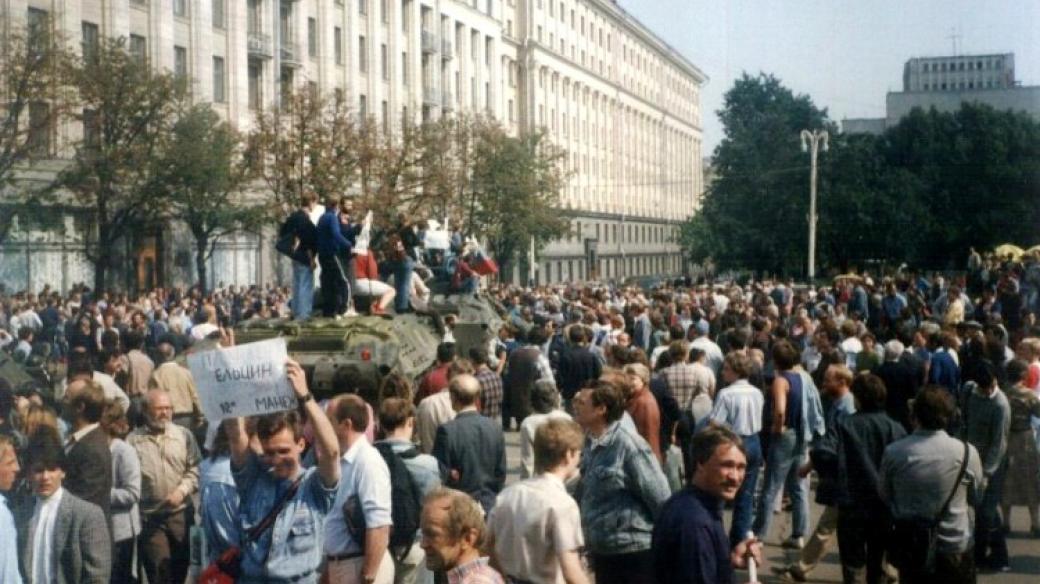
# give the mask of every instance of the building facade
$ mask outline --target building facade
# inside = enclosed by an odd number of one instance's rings
[[[303,87],[343,97],[359,112],[389,126],[399,119],[428,120],[458,112],[475,112],[493,116],[514,134],[544,126],[565,151],[572,178],[562,195],[562,212],[573,218],[574,235],[535,252],[534,268],[513,278],[535,277],[538,282],[676,274],[683,268],[676,236],[679,223],[691,214],[702,191],[700,87],[707,81],[703,73],[611,0],[0,0],[3,26],[25,26],[45,21],[72,44],[87,48],[101,37],[127,37],[129,49],[158,67],[187,78],[193,100],[208,103],[240,130],[249,130],[258,110],[276,105],[285,93]],[[213,283],[242,284],[278,280],[283,270],[260,236],[245,234],[219,247],[211,263]],[[189,242],[170,235],[152,254],[167,264],[162,281],[190,279],[190,260],[178,251]],[[60,158],[82,133],[71,124],[55,130],[55,155]],[[18,239],[0,250],[0,254],[24,255]],[[38,271],[28,284],[38,288],[49,275]],[[139,273],[142,260],[127,257]],[[81,241],[82,234],[69,233],[70,242]],[[23,243],[35,236],[23,229]]]
[[[880,135],[887,129],[896,125],[915,108],[932,109],[942,112],[953,112],[959,110],[963,103],[980,103],[989,105],[998,110],[1024,111],[1040,120],[1040,86],[1022,87],[1016,79],[1013,53],[968,55],[913,58],[905,62],[903,74],[903,91],[889,92],[886,97],[886,117],[880,118],[842,119],[842,131],[848,133],[866,133]]]
[[[954,56],[913,58],[904,64],[903,92],[936,91],[951,91],[981,89],[1007,89],[1015,87],[1014,55],[1010,53],[1002,54]]]

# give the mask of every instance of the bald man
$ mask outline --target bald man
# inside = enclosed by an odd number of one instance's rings
[[[506,475],[505,445],[502,429],[497,422],[480,415],[477,407],[480,391],[479,381],[473,375],[463,374],[452,378],[448,389],[456,418],[438,427],[434,444],[433,455],[438,461],[444,485],[467,493],[479,502],[487,513],[491,508],[497,495],[504,487]]]

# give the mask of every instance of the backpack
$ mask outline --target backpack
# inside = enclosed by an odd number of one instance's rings
[[[391,485],[391,510],[392,526],[389,542],[390,553],[400,562],[416,541],[416,534],[420,527],[420,519],[422,507],[421,493],[403,460],[418,457],[419,451],[413,446],[400,453],[395,452],[389,443],[376,443],[375,447],[383,458],[389,470]]]

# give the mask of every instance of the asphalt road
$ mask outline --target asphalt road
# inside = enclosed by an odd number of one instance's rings
[[[988,584],[1035,584],[1040,582],[1040,539],[1028,538],[1029,521],[1027,512],[1023,507],[1012,511],[1012,534],[1008,540],[1011,569],[1009,573],[980,575],[978,582]],[[779,536],[788,534],[790,529],[790,513],[783,513],[774,520],[772,530],[776,541],[767,541],[765,547],[766,565],[760,569],[759,579],[766,584],[781,582],[779,578],[772,576],[770,566],[783,565],[797,557],[796,552],[782,549],[779,545]],[[836,541],[833,541],[832,548],[815,571],[810,574],[809,582],[841,584],[842,580]],[[508,484],[519,479],[519,432],[506,432],[508,470]],[[814,504],[811,509],[813,517],[810,527],[815,527],[816,519],[823,509]],[[744,583],[747,579],[747,573],[740,573],[737,580]],[[727,511],[727,523],[730,516]]]

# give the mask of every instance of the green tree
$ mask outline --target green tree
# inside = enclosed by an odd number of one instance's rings
[[[167,201],[168,218],[185,223],[195,240],[195,261],[198,283],[202,290],[208,290],[206,264],[220,239],[239,231],[259,228],[269,214],[270,201],[260,192],[245,192],[251,178],[247,165],[243,163],[242,142],[238,134],[206,104],[192,108],[175,123],[161,155],[156,160],[152,189],[157,198]]]
[[[40,213],[32,213],[45,201],[50,199],[48,185],[19,179],[19,171],[31,167],[40,160],[51,157],[50,138],[58,121],[65,113],[67,98],[61,88],[61,74],[70,56],[60,43],[48,37],[45,31],[36,29],[26,30],[15,29],[0,35],[0,198],[0,243],[4,242],[10,234],[17,218],[21,220],[39,217]]]
[[[567,233],[569,229],[569,220],[560,213],[560,192],[568,178],[563,166],[566,153],[550,142],[544,130],[539,130],[516,137],[510,136],[497,124],[481,123],[474,127],[472,169],[468,182],[469,201],[464,211],[466,232],[487,241],[493,254],[500,263],[503,270],[534,240],[537,245],[542,245]]]
[[[971,245],[983,250],[1007,242],[1028,246],[1040,242],[1040,234],[1036,227],[1040,222],[1040,123],[1023,112],[998,111],[989,106],[968,103],[952,114],[915,109],[896,126],[888,130],[884,136],[883,154],[886,167],[915,176],[922,186],[918,200],[928,217],[927,236],[916,251],[915,261],[932,266],[945,266],[954,258],[963,258]]]
[[[257,115],[255,129],[249,138],[248,159],[251,167],[266,183],[278,203],[272,207],[272,219],[280,220],[298,204],[304,191],[311,190],[323,201],[327,196],[341,194],[358,183],[358,171],[363,155],[361,144],[364,130],[363,124],[351,110],[344,100],[320,95],[309,88],[301,88],[294,92],[286,95],[283,103]]]
[[[832,136],[831,147],[820,173],[821,195],[818,201],[819,256],[825,263],[842,272],[872,264],[908,261],[921,244],[932,223],[922,202],[922,184],[913,174],[888,167],[884,159],[881,139],[873,135],[855,134]]]
[[[170,74],[154,72],[145,60],[128,52],[123,38],[102,41],[94,52],[72,64],[67,71],[69,81],[76,91],[81,112],[73,116],[84,125],[84,139],[76,145],[76,153],[69,167],[60,173],[58,182],[73,194],[77,203],[90,213],[96,231],[88,237],[86,256],[94,267],[94,287],[98,290],[107,289],[109,272],[116,267],[116,244],[144,225],[153,223],[163,212],[163,201],[152,198],[149,186],[153,182],[154,159],[161,153],[160,149],[176,118],[184,98],[184,84]]]
[[[809,166],[808,156],[801,152],[799,134],[802,129],[827,129],[836,134],[835,128],[827,119],[825,110],[818,109],[808,96],[794,94],[775,77],[763,74],[753,77],[745,73],[725,95],[723,109],[718,112],[726,135],[714,152],[713,161],[718,177],[705,195],[700,215],[683,230],[683,237],[693,260],[702,260],[711,255],[722,268],[734,268],[781,273],[800,272],[804,270],[807,245],[807,226]],[[821,164],[826,164],[826,155],[821,155]]]

